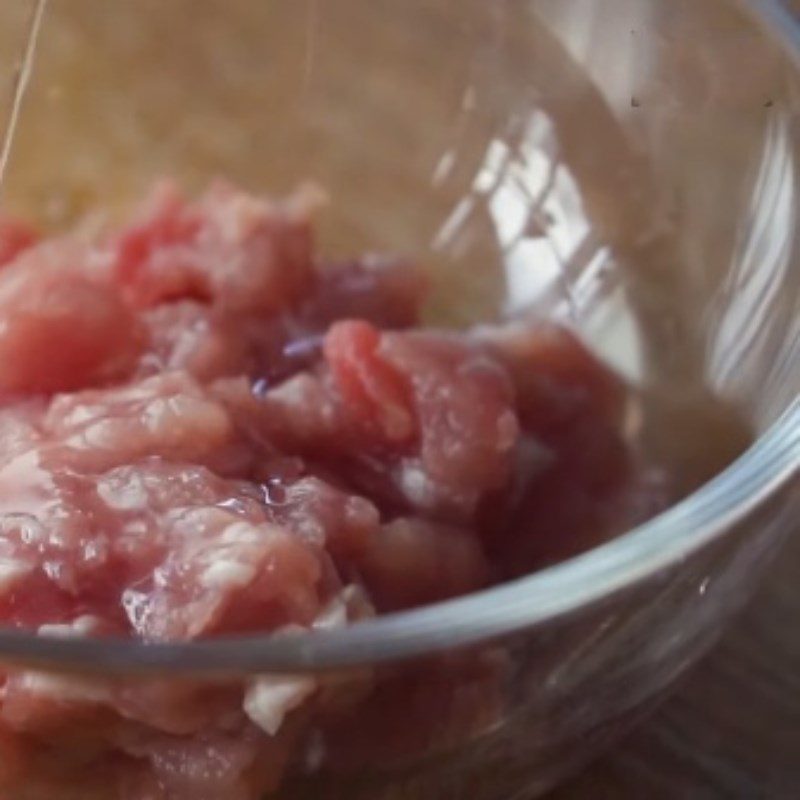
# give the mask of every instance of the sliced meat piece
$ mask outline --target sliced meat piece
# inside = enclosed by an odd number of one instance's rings
[[[115,288],[91,275],[85,267],[91,256],[83,249],[66,241],[36,247],[0,272],[0,391],[31,394],[63,391],[99,385],[125,377],[131,373],[143,344],[143,333],[139,321]]]
[[[14,260],[19,254],[33,246],[39,239],[39,233],[33,226],[22,220],[5,215],[0,215],[0,266],[6,265]]]
[[[167,372],[135,384],[105,391],[85,391],[62,395],[54,399],[43,421],[43,428],[52,443],[53,458],[63,467],[98,472],[154,455],[170,460],[208,464],[234,444],[234,425],[228,413],[192,376],[182,372]]]
[[[357,563],[370,594],[374,599],[380,611],[403,609],[438,601],[476,590],[486,585],[491,571],[477,536],[471,531],[433,523],[418,518],[401,518],[384,525],[377,535],[370,537],[365,553],[357,559]]]
[[[491,351],[508,368],[515,386],[518,410],[523,425],[530,433],[545,434],[552,430],[570,425],[577,417],[591,416],[618,426],[628,400],[628,393],[624,383],[586,348],[572,332],[557,325],[538,322],[478,328],[473,332],[476,340],[487,343]]]
[[[359,260],[332,264],[324,264],[319,268],[316,286],[298,312],[299,318],[312,329],[321,330],[342,319],[362,319],[384,329],[403,329],[419,324],[420,311],[426,294],[427,285],[420,271],[409,261],[366,256]]]
[[[199,300],[229,311],[271,313],[296,304],[313,281],[310,220],[310,210],[318,203],[315,192],[302,192],[282,204],[241,192],[225,182],[218,182],[194,203],[187,202],[171,184],[163,184],[155,192],[141,213],[139,221],[117,235],[109,245],[118,279],[134,303],[146,307],[177,300]]]

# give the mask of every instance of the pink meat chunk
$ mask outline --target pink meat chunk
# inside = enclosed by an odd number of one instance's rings
[[[36,229],[31,225],[22,220],[16,219],[10,216],[2,215],[0,219],[0,266],[7,264],[17,257],[20,253],[34,245],[39,240],[39,235]]]
[[[482,349],[452,335],[429,332],[382,332],[361,320],[333,324],[325,341],[325,363],[314,373],[304,373],[266,393],[260,401],[265,434],[276,440],[286,436],[287,444],[313,458],[338,463],[338,470],[360,489],[387,497],[411,510],[447,520],[470,521],[482,497],[503,486],[509,479],[519,428],[514,405],[514,389],[505,370]]]
[[[415,518],[397,518],[383,527],[379,534],[370,538],[367,549],[358,561],[365,583],[378,606],[385,610],[396,610],[454,597],[484,587],[490,576],[490,568],[479,539],[473,532]]]
[[[616,530],[635,488],[635,460],[621,432],[628,391],[572,334],[552,325],[522,323],[457,333],[420,327],[426,282],[406,260],[380,257],[325,264],[314,253],[311,218],[319,194],[306,189],[283,201],[255,197],[221,181],[194,201],[162,183],[130,223],[91,242],[76,235],[42,241],[27,224],[0,218],[0,625],[44,636],[172,642],[254,634],[290,637],[304,631],[331,631],[373,616],[457,597],[585,548]],[[457,741],[458,731],[429,729],[431,705],[454,713],[466,737],[491,725],[500,707],[500,658],[487,666],[455,661],[387,682],[368,668],[334,675],[286,674],[222,680],[64,675],[10,666],[0,673],[0,796],[23,800],[155,800],[260,800],[322,735],[330,752],[356,764],[359,736],[389,758],[418,742]]]
[[[212,301],[227,309],[242,312],[275,312],[297,303],[311,284],[313,277],[309,210],[315,205],[313,196],[300,194],[281,204],[249,195],[219,181],[194,203],[186,202],[171,184],[163,184],[156,190],[136,223],[121,232],[113,241],[114,265],[117,277],[131,299],[139,306],[153,306],[169,300],[194,299]]]
[[[133,366],[141,346],[140,325],[134,313],[123,300],[118,290],[91,272],[91,254],[67,242],[42,245],[26,252],[0,272],[0,392],[33,394],[39,392],[65,391],[127,377]]]

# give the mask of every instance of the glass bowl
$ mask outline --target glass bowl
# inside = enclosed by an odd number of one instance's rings
[[[165,173],[196,189],[220,173],[254,190],[282,192],[308,177],[324,185],[333,199],[321,220],[320,249],[334,255],[374,250],[408,252],[428,266],[434,287],[430,318],[453,326],[531,312],[566,319],[634,385],[642,405],[637,434],[673,473],[681,500],[647,524],[559,565],[482,593],[326,633],[166,645],[43,639],[0,632],[0,657],[12,664],[47,670],[126,675],[127,679],[226,682],[257,674],[375,670],[385,701],[342,722],[334,737],[316,730],[296,749],[276,797],[354,800],[513,800],[539,795],[599,752],[652,708],[681,674],[711,647],[730,616],[743,604],[797,517],[800,455],[800,238],[798,224],[800,83],[797,28],[780,2],[717,0],[443,0],[171,1],[54,0],[50,5],[3,192],[5,204],[57,230],[100,209],[115,216]],[[8,69],[16,62],[31,5],[16,0],[0,10],[0,56]],[[118,796],[107,787],[94,789],[98,798]]]

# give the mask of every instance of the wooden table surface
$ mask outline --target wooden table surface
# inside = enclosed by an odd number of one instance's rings
[[[800,796],[800,526],[754,601],[706,660],[698,665],[652,719],[571,784],[553,794],[548,800],[725,800],[797,800]]]

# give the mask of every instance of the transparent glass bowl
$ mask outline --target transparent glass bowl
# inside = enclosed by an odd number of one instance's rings
[[[800,80],[793,20],[779,2],[718,0],[446,0],[170,1],[51,3],[6,185],[4,202],[58,229],[100,208],[115,215],[162,174],[175,175],[192,188],[221,173],[255,190],[280,192],[309,177],[328,188],[333,201],[321,220],[320,249],[330,255],[383,249],[413,254],[429,266],[435,288],[430,317],[455,325],[533,311],[567,319],[636,386],[643,400],[642,435],[679,476],[687,497],[657,519],[590,552],[522,580],[445,604],[366,622],[337,633],[159,646],[45,639],[0,633],[0,657],[47,668],[221,679],[253,673],[319,671],[378,664],[387,681],[458,687],[425,718],[411,700],[388,725],[418,725],[418,733],[395,750],[382,750],[355,721],[351,743],[337,756],[299,759],[279,796],[351,800],[428,799],[508,800],[536,796],[594,755],[651,708],[681,673],[710,647],[727,619],[744,601],[796,518],[800,456],[800,241],[798,225]],[[29,5],[18,0],[0,10],[0,58],[10,67],[16,59]],[[722,473],[719,469],[743,450],[738,414],[746,417],[756,441]]]

